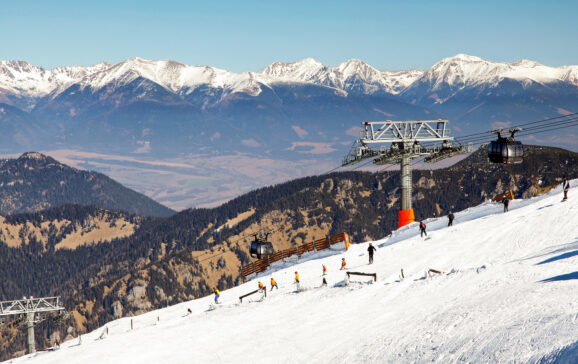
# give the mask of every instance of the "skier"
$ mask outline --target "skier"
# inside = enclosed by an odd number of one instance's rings
[[[215,304],[219,304],[218,300],[220,296],[219,294],[219,290],[215,287],[213,291],[215,295],[214,300]]]
[[[345,258],[342,258],[341,266],[340,270],[342,270],[346,269],[346,263]]]
[[[270,289],[272,292],[273,288],[277,288],[278,290],[278,286],[276,281],[275,281],[273,277],[271,279],[271,289]]]
[[[259,281],[258,283],[258,287],[259,291],[262,291],[264,287],[263,283]]]
[[[420,225],[419,225],[421,237],[425,234],[425,235],[427,238],[426,225],[423,221],[420,221]]]
[[[297,271],[295,271],[295,283],[298,284],[300,283],[299,279],[299,275]]]
[[[448,215],[449,222],[448,223],[448,227],[453,225],[454,215],[451,211],[450,211]]]
[[[508,211],[509,204],[509,200],[510,201],[508,197],[505,197],[502,202],[503,202],[504,206],[504,213]]]
[[[323,274],[322,274],[323,276],[327,275],[327,269],[325,265],[323,263],[322,268],[322,270]]]
[[[567,196],[568,191],[570,187],[570,185],[568,181],[566,176],[564,176],[563,179],[563,190],[564,194],[563,201],[566,201],[568,199]]]
[[[372,244],[371,242],[367,250],[369,254],[369,264],[372,264],[373,262],[373,256],[376,249]]]

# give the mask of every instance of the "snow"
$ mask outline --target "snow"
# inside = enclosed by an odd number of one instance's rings
[[[578,70],[578,66],[549,67],[529,60],[521,60],[514,63],[496,63],[477,57],[461,54],[443,59],[428,70],[420,77],[414,83],[427,83],[432,85],[432,90],[436,90],[446,85],[458,88],[481,85],[497,86],[501,81],[507,78],[526,82],[531,81],[541,83],[567,82],[577,86],[576,77]]]
[[[445,85],[460,88],[468,86],[485,85],[494,86],[507,77],[525,82],[553,83],[560,82],[578,85],[578,66],[548,67],[525,59],[514,63],[496,63],[473,56],[459,54],[453,57],[443,59],[428,70],[381,71],[359,60],[352,59],[332,68],[312,58],[308,58],[292,63],[275,62],[258,72],[236,73],[207,66],[190,66],[169,60],[155,61],[133,58],[114,65],[102,63],[89,67],[61,67],[49,71],[22,61],[0,61],[0,92],[29,97],[57,96],[71,85],[76,84],[96,90],[106,87],[120,87],[140,77],[150,80],[179,95],[189,94],[201,86],[224,90],[222,98],[234,92],[247,92],[253,95],[259,94],[263,86],[268,87],[277,83],[307,83],[334,88],[345,94],[352,91],[368,94],[383,93],[398,94],[414,85],[425,83],[431,85],[433,91]]]
[[[447,228],[447,217],[426,219],[428,238],[421,239],[416,222],[399,229],[386,238],[373,242],[377,248],[374,265],[367,265],[367,243],[355,244],[347,251],[324,251],[282,264],[240,286],[221,292],[221,304],[209,311],[213,297],[205,297],[134,317],[116,320],[97,330],[62,344],[60,350],[42,352],[9,361],[13,363],[235,363],[240,362],[263,363],[430,363],[472,362],[479,363],[514,363],[537,362],[543,358],[575,358],[578,353],[578,301],[575,296],[578,285],[578,228],[576,224],[578,200],[571,189],[569,201],[561,202],[561,187],[545,195],[526,200],[515,200],[510,203],[510,211],[504,214],[502,204],[488,202],[455,214],[454,226]],[[280,286],[261,301],[252,295],[239,304],[238,296],[256,289],[259,280],[268,285],[272,275]],[[375,284],[369,277],[353,278],[347,285],[344,272],[339,270],[341,257],[346,257],[349,271],[376,272],[378,279]],[[322,263],[328,267],[328,287],[321,287]],[[297,292],[292,282],[295,270],[300,273],[302,290]],[[444,273],[427,276],[426,269],[434,269]],[[402,268],[406,279],[399,277]]]

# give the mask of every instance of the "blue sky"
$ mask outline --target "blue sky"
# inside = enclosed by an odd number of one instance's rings
[[[421,1],[416,0],[382,1],[295,0],[289,1],[173,1],[63,1],[16,1],[0,0],[0,60],[24,60],[47,68],[75,65],[90,65],[103,61],[114,63],[134,57],[157,60],[170,59],[191,65],[209,65],[237,72],[258,70],[275,61],[291,62],[311,56],[332,67],[351,58],[360,59],[379,69],[392,70],[429,67],[441,59],[461,52],[500,62],[512,62],[524,58],[552,66],[578,64],[578,1]]]

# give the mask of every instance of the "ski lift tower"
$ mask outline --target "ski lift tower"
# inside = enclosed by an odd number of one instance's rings
[[[0,302],[0,317],[14,315],[19,315],[20,319],[17,321],[27,328],[28,333],[27,337],[28,351],[29,354],[36,353],[34,337],[34,326],[39,323],[47,319],[50,312],[58,312],[58,318],[64,318],[68,315],[65,309],[62,305],[59,297],[52,297],[36,298],[32,297],[28,298],[24,297],[23,299],[19,300]]]
[[[348,155],[344,158],[342,166],[349,166],[368,159],[373,159],[373,163],[378,165],[391,164],[401,164],[401,209],[398,213],[399,220],[398,228],[414,221],[415,217],[412,205],[412,159],[425,156],[425,162],[434,163],[446,158],[456,155],[469,152],[471,148],[467,148],[457,143],[453,144],[454,138],[449,136],[448,120],[438,120],[400,121],[384,121],[364,122],[364,130],[360,138],[354,142]],[[380,150],[370,147],[375,145],[381,146]],[[389,149],[384,147],[384,143],[390,143]],[[433,144],[426,146],[421,144],[426,142]]]

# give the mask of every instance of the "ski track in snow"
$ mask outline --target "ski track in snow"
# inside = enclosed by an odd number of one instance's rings
[[[576,358],[578,354],[578,226],[578,196],[571,189],[569,201],[561,203],[561,190],[560,186],[546,195],[526,200],[513,200],[506,214],[501,204],[488,202],[455,214],[454,226],[448,228],[446,216],[425,220],[430,240],[420,238],[417,223],[413,223],[374,243],[377,248],[374,265],[368,265],[367,243],[354,244],[348,252],[328,250],[278,264],[269,271],[240,286],[221,292],[222,303],[209,312],[213,297],[206,297],[133,317],[134,330],[130,330],[130,317],[107,323],[109,334],[104,336],[104,327],[82,336],[82,344],[77,338],[61,344],[61,350],[40,352],[9,361],[13,363],[292,363],[515,363],[538,362],[543,358]],[[271,275],[275,277],[280,289],[268,293],[265,300],[250,296],[240,304],[237,297],[256,288],[259,280],[268,286]],[[339,271],[341,257],[346,257],[350,271],[375,272],[379,279],[373,284],[372,278],[353,276],[347,285],[344,271]],[[328,267],[327,287],[321,287],[322,263]],[[294,274],[296,270],[300,273],[302,291],[295,293]],[[427,268],[444,272],[427,277]],[[400,279],[400,269],[404,269],[405,279]],[[185,315],[189,307],[193,314]],[[570,183],[578,186],[578,179]]]

